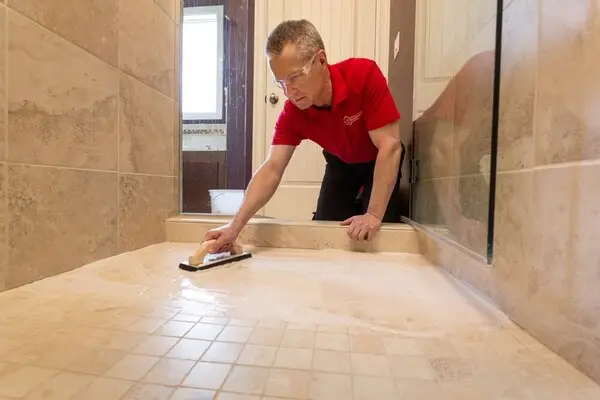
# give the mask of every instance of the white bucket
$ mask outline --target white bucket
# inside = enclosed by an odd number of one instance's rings
[[[211,213],[214,214],[218,214],[235,215],[240,209],[244,196],[244,190],[226,189],[212,189],[208,191],[210,195]]]

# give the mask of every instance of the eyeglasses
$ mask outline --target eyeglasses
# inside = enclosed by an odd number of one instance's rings
[[[299,71],[293,73],[286,78],[282,79],[283,80],[278,80],[274,78],[274,83],[281,89],[285,91],[288,87],[298,84],[301,80],[307,76],[311,69],[317,54],[314,54],[311,58]]]

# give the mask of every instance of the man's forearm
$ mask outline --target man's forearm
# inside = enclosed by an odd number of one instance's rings
[[[367,212],[372,214],[382,219],[386,211],[390,197],[397,180],[400,164],[402,152],[402,145],[398,142],[397,144],[379,150],[375,165],[373,187]]]
[[[268,164],[263,164],[256,173],[249,184],[241,207],[239,211],[233,219],[232,225],[236,230],[240,231],[248,222],[271,198],[275,192],[280,182],[281,178]]]

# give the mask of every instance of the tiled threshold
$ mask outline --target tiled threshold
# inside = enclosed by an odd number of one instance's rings
[[[292,221],[264,218],[259,217],[251,220],[241,234],[239,240],[240,244],[261,247],[305,249],[319,250],[324,249],[334,249],[364,252],[408,253],[419,254],[418,238],[416,230],[408,224],[385,224],[374,239],[368,242],[354,242],[346,235],[346,228],[341,226],[336,222]],[[229,222],[230,218],[208,215],[181,215],[167,219],[166,225],[166,237],[168,242],[202,242],[205,233],[209,230]]]

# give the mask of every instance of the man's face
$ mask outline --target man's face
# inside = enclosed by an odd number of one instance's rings
[[[286,96],[299,108],[303,110],[308,108],[314,104],[316,97],[322,90],[324,83],[325,56],[323,50],[312,55],[307,59],[300,56],[294,44],[287,44],[280,56],[274,56],[269,59],[269,65],[275,80]]]

